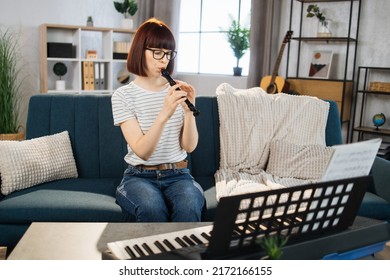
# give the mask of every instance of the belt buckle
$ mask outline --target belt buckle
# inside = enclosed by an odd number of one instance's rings
[[[168,164],[163,164],[164,169],[176,169],[176,164],[174,163],[166,163]]]

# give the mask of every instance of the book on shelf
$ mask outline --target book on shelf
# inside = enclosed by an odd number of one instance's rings
[[[100,87],[100,63],[98,62],[94,62],[94,80],[95,90],[98,90],[102,89]]]
[[[95,78],[94,61],[83,61],[82,64],[82,89],[85,90],[95,90]]]
[[[113,59],[119,59],[123,60],[127,59],[128,52],[130,48],[131,44],[131,42],[123,41],[116,41],[114,42],[113,53]]]
[[[90,74],[90,78],[87,82],[89,86],[88,89],[91,90],[107,90],[106,66],[105,62],[91,61],[90,60],[90,65],[89,69],[90,73],[93,72]]]
[[[89,90],[90,88],[89,81],[90,83],[89,76],[89,65],[87,61],[82,61],[82,89],[85,90]]]
[[[98,57],[97,51],[95,50],[86,50],[86,58],[89,59],[97,59]]]
[[[94,62],[92,61],[88,61],[89,73],[89,90],[95,90],[95,86],[94,69]]]
[[[107,89],[106,84],[107,80],[106,82],[105,67],[105,63],[101,62],[100,65],[99,77],[100,83],[100,89],[103,90]]]

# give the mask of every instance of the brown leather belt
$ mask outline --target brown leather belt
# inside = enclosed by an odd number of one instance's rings
[[[158,165],[150,165],[152,166],[144,165],[137,165],[136,167],[140,169],[147,170],[163,170],[174,169],[178,169],[187,168],[188,164],[188,160],[184,160],[179,162],[173,163],[166,163]]]

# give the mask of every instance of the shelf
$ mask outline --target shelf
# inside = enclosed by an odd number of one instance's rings
[[[350,110],[352,101],[353,87],[353,81],[335,80],[314,79],[310,78],[288,78],[287,81],[289,84],[291,89],[303,95],[314,96],[326,100],[331,100],[336,102],[338,107],[341,121],[345,122],[350,120]]]
[[[305,95],[315,96],[322,99],[332,100],[337,103],[340,114],[340,122],[347,125],[347,130],[346,141],[348,141],[351,122],[353,92],[355,77],[355,69],[358,40],[359,21],[361,9],[361,0],[291,0],[289,30],[297,31],[288,46],[285,75],[292,86],[293,90]],[[323,5],[327,10],[328,15],[333,8],[334,10],[342,8],[345,15],[342,20],[336,23],[345,26],[340,33],[330,33],[331,37],[316,37],[312,29],[307,27],[307,20],[305,21],[308,3],[328,3],[330,4],[319,5],[321,9]],[[333,61],[325,66],[326,62],[312,60],[308,60],[310,52],[321,50],[333,52]],[[315,68],[324,73],[323,77],[330,77],[333,79],[308,78],[308,73]],[[345,2],[346,4],[338,5],[337,3]],[[321,69],[329,69],[329,73]],[[316,66],[322,63],[321,68]]]
[[[131,33],[135,33],[135,30],[124,29],[120,28],[110,28],[104,27],[84,26],[71,25],[51,24],[42,24],[41,26],[44,28],[56,29],[69,30],[74,30],[78,29],[88,31],[104,32],[108,32],[112,31],[118,33],[124,33],[128,34]]]
[[[352,80],[336,79],[326,79],[306,77],[300,77],[290,76],[285,79],[287,80],[291,79],[302,80],[314,81],[323,82],[347,82],[345,83],[352,82],[350,83],[354,82]]]
[[[377,91],[363,90],[357,90],[358,93],[373,94],[386,95],[390,95],[390,92],[381,91]]]
[[[386,135],[390,135],[390,130],[388,129],[384,129],[380,128],[376,129],[375,127],[367,127],[363,126],[361,127],[355,127],[354,130],[356,131],[369,133],[374,134]]]
[[[328,2],[341,2],[352,1],[350,0],[297,0],[298,2],[307,3],[313,3]],[[351,0],[354,1],[360,1],[358,0]]]
[[[310,3],[325,2],[342,2],[351,1],[349,0],[297,0],[298,2],[305,3]],[[355,1],[359,1],[357,0],[352,0]]]
[[[100,93],[104,94],[113,92],[122,85],[117,78],[118,73],[126,67],[126,59],[114,59],[115,42],[123,42],[130,43],[136,30],[131,30],[119,28],[96,27],[54,24],[42,24],[39,29],[40,33],[40,89],[41,93],[73,93],[77,94],[96,93]],[[61,78],[66,81],[66,90],[56,91],[55,82],[58,78],[52,71],[53,65],[57,62],[62,62],[68,67],[68,73]],[[48,57],[48,43],[61,43],[63,50],[57,46],[51,54],[59,57]],[[97,54],[97,58],[87,58],[86,54],[88,50],[94,50]],[[94,63],[88,72],[89,74],[85,75],[87,70],[83,67],[84,63],[89,61]],[[96,85],[103,88],[101,89],[96,89]],[[89,87],[91,80],[94,85]],[[73,49],[70,55],[69,47]],[[86,78],[87,76],[89,80],[89,85]]]
[[[353,38],[343,37],[293,37],[292,40],[302,41],[309,42],[324,42],[322,41],[331,42],[356,42],[357,40]]]
[[[378,82],[390,82],[390,67],[372,67],[358,66],[358,75],[355,93],[355,103],[353,119],[353,125],[356,126],[352,129],[352,133],[350,141],[354,142],[354,136],[353,132],[357,132],[357,141],[365,140],[365,135],[368,134],[380,135],[388,137],[390,136],[390,130],[386,122],[384,126],[377,129],[373,126],[367,126],[370,117],[375,114],[378,110],[372,111],[375,100],[381,103],[374,107],[381,111],[387,116],[390,112],[388,106],[390,92],[382,91],[365,90],[373,81]],[[366,108],[367,103],[371,104],[371,108]],[[388,97],[381,98],[381,96],[386,96]]]

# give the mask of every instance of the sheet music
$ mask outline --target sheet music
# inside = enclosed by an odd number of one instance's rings
[[[328,181],[349,178],[363,176],[367,176],[370,171],[382,141],[380,138],[368,140],[354,143],[334,146],[335,149],[322,178],[322,181]]]

